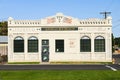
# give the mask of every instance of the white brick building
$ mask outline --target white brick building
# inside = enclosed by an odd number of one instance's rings
[[[58,13],[54,16],[46,17],[46,18],[38,20],[16,20],[10,17],[8,20],[8,62],[110,62],[112,61],[111,42],[112,21],[112,18],[110,17],[105,18],[107,19],[98,19],[94,18],[86,19],[79,19],[63,15],[62,13]]]

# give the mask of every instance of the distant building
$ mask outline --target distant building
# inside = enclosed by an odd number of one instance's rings
[[[0,36],[0,55],[2,56],[3,55],[7,55],[8,53],[8,36]]]
[[[113,54],[120,54],[120,48],[116,49],[115,48],[115,53]]]
[[[56,15],[44,18],[45,19],[35,20],[16,20],[10,17],[8,20],[8,62],[55,62],[112,62],[111,40],[112,26],[112,18],[110,17],[105,18],[107,19],[99,19],[95,18],[85,19],[79,19],[68,16],[66,16],[61,13],[57,13]]]

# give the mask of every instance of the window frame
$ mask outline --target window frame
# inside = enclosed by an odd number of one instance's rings
[[[39,45],[38,47],[39,43],[38,38],[34,36],[32,36],[28,38],[28,45],[27,43],[28,47],[28,53],[38,53],[39,51]]]
[[[94,40],[94,52],[105,52],[106,50],[105,44],[106,46],[105,38],[102,36],[97,36]]]
[[[16,53],[24,53],[24,41],[23,37],[19,36],[18,36],[14,38],[13,45],[13,52]],[[21,51],[20,52],[20,50],[21,50]]]
[[[91,39],[88,36],[84,36],[80,39],[80,52],[91,52]],[[87,44],[86,44],[86,41],[87,41]],[[89,43],[89,44],[88,43]],[[87,45],[88,44],[88,45]]]

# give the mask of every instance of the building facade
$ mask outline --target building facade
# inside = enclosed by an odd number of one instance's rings
[[[112,60],[111,42],[112,22],[112,18],[110,17],[105,18],[107,19],[99,19],[95,18],[85,19],[79,19],[64,15],[61,13],[57,13],[56,15],[44,18],[45,19],[35,20],[15,20],[11,17],[9,17],[8,22],[8,62],[55,62],[111,62]]]
[[[0,36],[0,56],[7,55],[8,55],[8,37],[6,36]]]

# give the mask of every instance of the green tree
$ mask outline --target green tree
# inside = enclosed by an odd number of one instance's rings
[[[8,31],[8,25],[7,21],[3,21],[5,22],[0,22],[0,35],[6,35],[7,37]]]
[[[115,51],[114,46],[115,45],[114,36],[112,32],[112,53]]]
[[[115,45],[118,45],[116,46],[120,47],[120,37],[117,37],[113,40],[115,40]]]

